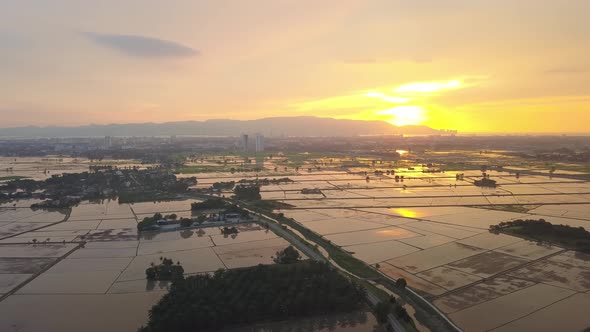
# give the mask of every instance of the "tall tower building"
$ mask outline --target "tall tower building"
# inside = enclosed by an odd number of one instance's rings
[[[248,150],[248,135],[246,134],[242,134],[241,137],[241,146],[244,152],[247,152]]]
[[[264,150],[264,136],[261,134],[256,134],[256,139],[255,144],[256,142],[255,151],[258,152],[263,152]]]
[[[112,147],[112,137],[110,136],[105,136],[104,138],[103,147],[108,149]]]

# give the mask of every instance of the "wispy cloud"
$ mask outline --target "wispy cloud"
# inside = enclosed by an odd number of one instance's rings
[[[549,74],[553,75],[558,74],[576,74],[587,73],[590,71],[590,67],[580,66],[565,66],[563,67],[557,67],[548,69],[544,71],[545,74]]]
[[[94,42],[102,46],[107,47],[131,56],[152,58],[173,57],[188,57],[200,55],[199,51],[187,46],[172,41],[149,37],[136,35],[116,34],[105,34],[90,32],[85,32],[84,35]]]

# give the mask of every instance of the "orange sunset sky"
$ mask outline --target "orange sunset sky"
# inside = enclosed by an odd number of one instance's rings
[[[298,116],[302,115],[369,120],[384,120],[396,125],[421,124],[440,129],[456,129],[462,132],[589,132],[590,110],[590,1],[582,0],[478,0],[371,0],[305,1],[260,0],[170,1],[133,0],[119,1],[5,0],[0,3],[0,127],[204,120],[214,118],[251,119],[274,116]]]

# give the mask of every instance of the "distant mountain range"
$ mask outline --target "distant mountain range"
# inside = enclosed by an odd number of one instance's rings
[[[91,125],[72,127],[38,127],[32,126],[0,129],[0,136],[5,137],[84,137],[107,136],[187,136],[238,136],[242,133],[261,133],[267,136],[325,137],[371,135],[392,135],[396,134],[417,135],[436,135],[444,132],[425,126],[395,126],[383,121],[370,121],[324,118],[304,116],[300,117],[276,117],[253,120],[240,120],[218,119],[202,121],[193,121],[158,123]]]

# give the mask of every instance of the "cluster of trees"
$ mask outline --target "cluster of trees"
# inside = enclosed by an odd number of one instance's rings
[[[118,194],[118,200],[120,204],[126,203],[147,202],[152,201],[150,202],[170,201],[176,199],[176,193],[172,192],[148,191],[123,191]]]
[[[238,213],[242,219],[246,219],[249,218],[250,214],[249,212],[241,208],[234,204],[228,204],[224,212],[225,213]]]
[[[571,249],[583,252],[590,253],[590,232],[586,231],[583,227],[573,227],[566,225],[558,225],[552,224],[543,219],[535,220],[525,220],[519,219],[514,221],[502,222],[497,225],[490,225],[490,232],[497,233],[502,232],[526,237],[534,239],[540,242],[556,243]]]
[[[64,197],[71,196],[79,197],[83,200],[106,199],[119,197],[119,202],[126,203],[143,201],[168,200],[175,198],[177,193],[185,192],[188,187],[197,183],[197,179],[193,177],[189,178],[178,178],[168,170],[161,168],[157,168],[141,170],[137,169],[121,169],[107,168],[105,169],[97,169],[93,172],[67,173],[60,175],[55,175],[45,180],[36,181],[29,179],[22,179],[11,181],[4,186],[4,190],[15,192],[20,190],[31,194],[35,192],[36,198],[44,198],[59,201]]]
[[[231,190],[233,189],[235,185],[235,181],[223,182],[217,182],[213,183],[212,188],[218,190]]]
[[[138,231],[144,231],[149,230],[156,229],[157,221],[160,220],[164,219],[163,215],[160,213],[156,213],[151,217],[146,217],[141,221],[137,224]]]
[[[217,198],[211,198],[209,199],[204,200],[206,201],[199,202],[195,202],[191,204],[191,210],[193,211],[206,210],[210,210],[221,209],[226,208],[227,204],[223,199]]]
[[[235,227],[226,227],[228,226],[221,228],[221,233],[224,235],[238,234],[239,232],[239,230]]]
[[[243,209],[234,204],[231,204],[220,198],[209,198],[202,202],[195,202],[191,204],[191,211],[215,210],[219,210],[223,209],[225,213],[240,213],[241,217],[245,218],[249,217],[249,212]]]
[[[284,183],[290,183],[294,182],[294,181],[287,177],[282,177],[284,178],[276,178],[270,179],[266,178],[262,179],[242,179],[238,182],[241,184],[264,185],[276,185]]]
[[[278,264],[292,264],[298,262],[301,258],[300,254],[292,245],[289,246],[283,250],[277,251],[274,257],[273,256],[273,261]]]
[[[66,196],[59,199],[51,199],[32,204],[31,207],[32,210],[39,210],[37,209],[43,210],[62,209],[66,209],[78,205],[82,200],[78,197]]]
[[[170,224],[175,223],[179,225],[184,228],[192,226],[196,221],[199,225],[208,220],[206,215],[199,215],[196,219],[191,218],[187,218],[183,217],[179,218],[176,214],[172,213],[173,214],[163,216],[161,213],[156,213],[151,217],[146,217],[141,221],[137,225],[139,231],[157,230],[159,227],[157,223],[160,220],[166,220]]]
[[[182,218],[178,221],[180,221],[180,226],[183,227],[190,227],[195,221],[200,225],[206,221],[207,221],[207,216],[203,215],[199,215],[196,219],[188,218]]]
[[[476,180],[474,181],[474,185],[478,186],[479,187],[489,187],[494,188],[497,186],[497,182],[494,180],[490,179],[489,175],[488,175],[484,173],[482,177],[482,179]]]
[[[312,261],[301,261],[295,264],[258,266],[244,269],[220,270],[212,275],[197,275],[174,281],[169,293],[165,295],[150,311],[148,324],[139,330],[143,332],[172,331],[183,332],[205,330],[218,330],[239,324],[249,324],[263,321],[276,320],[334,313],[351,312],[360,309],[365,295],[363,289],[334,270],[328,264]]]
[[[390,296],[388,301],[382,301],[377,304],[374,308],[375,315],[379,323],[383,324],[388,321],[388,314],[393,313],[395,317],[404,321],[414,326],[413,320],[404,307],[400,304],[397,301],[393,296]]]
[[[241,165],[240,167],[236,168],[232,167],[230,168],[230,172],[233,174],[237,172],[258,172],[262,171],[262,168],[257,166],[255,166]]]
[[[160,264],[157,265],[152,262],[150,266],[145,271],[147,279],[151,281],[158,280],[179,280],[184,278],[184,270],[178,261],[175,265],[171,258],[160,257]]]
[[[256,185],[247,185],[239,184],[241,185],[237,185],[234,189],[235,198],[239,200],[259,200],[261,199],[260,190],[260,186]]]

